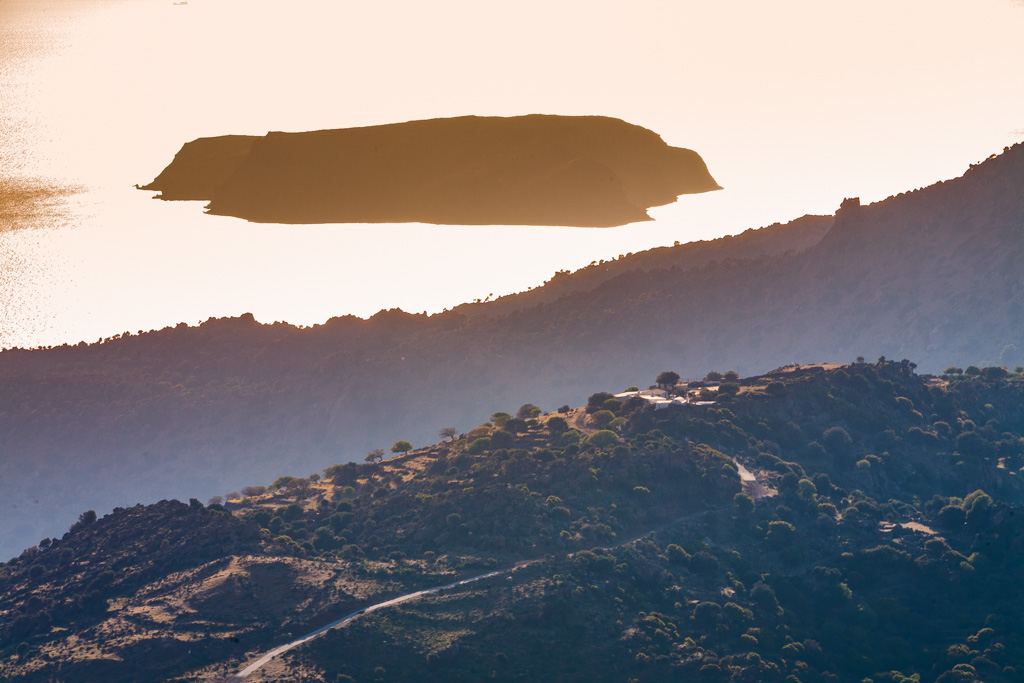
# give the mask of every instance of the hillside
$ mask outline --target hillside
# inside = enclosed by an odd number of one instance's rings
[[[574,272],[560,271],[540,287],[526,291],[500,297],[485,303],[468,303],[455,307],[454,311],[470,317],[481,315],[496,317],[555,301],[569,294],[592,291],[608,280],[637,271],[646,272],[670,269],[694,269],[719,261],[746,260],[778,255],[790,251],[801,251],[817,243],[832,227],[833,217],[808,215],[784,224],[777,223],[760,229],[749,229],[737,235],[667,247],[654,248],[640,253],[623,255],[616,259],[595,263]]]
[[[614,399],[607,392],[592,393],[585,407],[544,414],[527,405],[436,445],[372,464],[337,464],[312,478],[282,477],[227,504],[173,501],[118,510],[100,518],[85,512],[64,537],[48,539],[0,567],[0,678],[13,681],[82,680],[194,680],[237,671],[261,654],[318,626],[389,598],[497,569],[499,576],[364,614],[259,670],[249,681],[533,680],[874,681],[1015,681],[1022,669],[1021,590],[1013,569],[1024,559],[1024,484],[1024,378],[993,368],[955,370],[939,378],[918,377],[910,361],[784,368],[760,376],[676,386],[674,392],[706,401],[658,409],[639,398]],[[738,465],[753,473],[760,487],[741,486]]]
[[[142,189],[159,191],[162,199],[207,199],[209,213],[245,218],[254,222],[295,223],[397,223],[548,225],[607,227],[649,219],[646,209],[675,201],[679,195],[720,189],[695,151],[667,146],[656,133],[617,119],[597,116],[580,117],[534,115],[504,118],[468,116],[356,128],[295,133],[272,132],[262,137],[231,135],[188,142],[164,171]]]
[[[126,336],[100,344],[0,353],[0,479],[7,507],[0,546],[10,552],[56,530],[57,521],[89,508],[106,509],[169,497],[207,497],[238,489],[240,470],[265,481],[281,471],[315,471],[333,462],[361,459],[367,451],[402,438],[418,444],[431,441],[442,426],[466,428],[505,405],[532,402],[547,409],[581,402],[593,385],[622,387],[669,366],[690,377],[711,368],[753,374],[800,359],[915,358],[929,372],[948,365],[1024,365],[1019,345],[1024,336],[1024,282],[1019,268],[1024,220],[1024,146],[1019,145],[970,169],[963,177],[867,206],[848,201],[820,242],[809,231],[803,250],[773,250],[772,233],[782,230],[786,244],[802,243],[782,225],[715,243],[672,247],[652,255],[636,254],[556,279],[548,286],[564,294],[552,300],[531,291],[519,304],[505,300],[431,316],[384,311],[369,319],[337,318],[310,329],[258,324],[249,316]]]

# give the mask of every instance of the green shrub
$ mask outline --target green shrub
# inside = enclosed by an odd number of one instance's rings
[[[468,447],[468,452],[472,454],[480,454],[489,450],[491,446],[491,437],[481,437],[474,440]]]
[[[600,448],[606,447],[618,442],[619,438],[615,432],[608,430],[599,430],[589,436],[586,440],[587,444],[596,446]]]

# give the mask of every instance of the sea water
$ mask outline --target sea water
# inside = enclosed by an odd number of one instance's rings
[[[860,2],[856,12],[793,0],[777,3],[636,2],[484,3],[466,1],[367,3],[242,0],[0,0],[0,347],[54,345],[250,312],[259,320],[310,325],[344,313],[366,316],[385,308],[435,312],[464,302],[536,287],[557,271],[654,247],[726,235],[811,213],[832,213],[846,195],[872,201],[962,173],[967,166],[1024,137],[1024,40],[1024,9],[1004,0],[973,2],[969,14],[960,2]],[[675,204],[650,210],[655,221],[602,230],[542,226],[322,225],[261,225],[203,214],[202,202],[160,202],[132,186],[153,180],[184,142],[204,136],[349,127],[464,114],[515,115],[528,113],[611,115],[654,130],[671,145],[698,150],[724,191],[682,197]]]

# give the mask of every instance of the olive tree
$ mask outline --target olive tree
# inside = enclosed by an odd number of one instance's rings
[[[413,445],[410,441],[400,440],[394,443],[390,449],[392,453],[400,453],[404,454],[407,453],[413,449]]]
[[[656,378],[656,385],[661,388],[667,390],[671,390],[676,384],[679,381],[680,377],[677,372],[669,371],[663,371]]]

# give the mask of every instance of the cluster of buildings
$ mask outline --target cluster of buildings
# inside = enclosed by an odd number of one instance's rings
[[[633,397],[638,397],[653,405],[656,410],[664,409],[672,405],[714,405],[716,401],[698,400],[698,396],[701,389],[688,390],[683,396],[670,396],[668,391],[656,388],[628,391],[615,394],[615,398],[625,401]],[[713,387],[703,387],[712,391],[717,390],[717,386]]]

